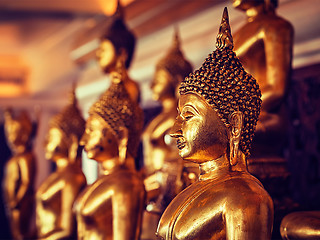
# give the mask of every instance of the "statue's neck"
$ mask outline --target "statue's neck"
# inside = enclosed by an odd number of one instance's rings
[[[264,14],[266,14],[265,6],[262,3],[261,5],[252,7],[246,10],[246,14],[248,18],[248,22],[251,22],[257,18],[257,16]]]
[[[162,100],[161,101],[162,106],[163,110],[162,111],[164,112],[168,112],[173,110],[171,109],[176,109],[177,107],[177,101],[176,99],[171,97],[168,97]]]
[[[57,161],[56,159],[57,171],[61,171],[65,169],[66,169],[69,164],[69,160],[66,156],[65,158],[59,158]]]
[[[13,155],[17,155],[16,156],[24,154],[27,152],[28,148],[26,145],[21,145],[17,146],[12,146],[11,148]]]
[[[199,166],[200,172],[199,179],[200,181],[204,180],[213,179],[218,179],[230,172],[230,165],[228,160],[224,154],[223,156],[219,157],[219,158],[202,163]]]
[[[134,170],[135,169],[135,165],[134,160],[131,156],[127,156],[127,157],[123,163],[120,163],[120,161],[118,157],[117,158],[109,159],[100,163],[101,170],[101,174],[104,175],[109,175],[113,173],[122,168]]]
[[[118,78],[120,77],[123,82],[127,81],[129,79],[127,71],[127,69],[123,67],[119,68],[113,68],[110,72],[111,80],[113,81]]]

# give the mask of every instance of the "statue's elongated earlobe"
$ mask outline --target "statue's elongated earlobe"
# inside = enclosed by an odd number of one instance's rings
[[[120,127],[119,132],[119,141],[118,145],[119,153],[119,160],[120,164],[124,164],[126,159],[127,154],[128,142],[128,129],[127,129],[124,127]]]
[[[243,116],[242,112],[238,111],[236,111],[229,115],[229,122],[231,127],[230,140],[230,162],[231,166],[235,166],[236,165],[238,161],[237,157],[238,155],[241,132],[243,124]]]

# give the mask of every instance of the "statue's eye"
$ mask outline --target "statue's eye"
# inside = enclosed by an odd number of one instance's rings
[[[189,116],[185,116],[186,121],[187,120],[189,120],[194,116],[190,115],[187,115]]]
[[[183,117],[188,121],[189,120],[194,116],[191,112],[187,112],[185,113],[184,113]]]

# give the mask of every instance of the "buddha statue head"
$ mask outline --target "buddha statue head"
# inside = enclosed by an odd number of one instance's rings
[[[175,98],[176,92],[176,88],[185,77],[192,71],[192,67],[189,61],[186,60],[181,50],[180,45],[180,41],[177,29],[176,28],[174,36],[173,43],[167,54],[157,63],[155,75],[151,87],[153,92],[153,96],[154,100],[162,100],[166,98]]]
[[[108,19],[107,26],[105,30],[100,39],[100,46],[96,53],[99,64],[102,69],[105,73],[109,73],[114,70],[117,63],[117,61],[122,61],[126,68],[129,68],[133,56],[135,45],[135,37],[133,33],[128,29],[124,20],[123,12],[119,0],[118,5],[115,14]]]
[[[33,128],[31,120],[26,111],[22,111],[19,113],[14,113],[12,109],[6,109],[4,115],[4,125],[5,133],[7,140],[7,142],[11,150],[16,153],[22,153],[27,150],[31,147],[31,141],[33,130]]]
[[[70,104],[65,107],[61,112],[56,115],[50,120],[49,127],[49,131],[47,135],[46,142],[46,159],[55,161],[61,159],[66,159],[68,158],[70,162],[73,162],[80,158],[82,149],[79,146],[79,142],[85,128],[85,121],[82,116],[77,106],[77,102],[75,94],[75,90],[74,88],[71,94]]]
[[[113,80],[110,87],[90,109],[89,112],[89,117],[86,123],[86,129],[81,141],[82,144],[89,158],[100,162],[104,162],[108,160],[115,161],[116,165],[124,164],[126,158],[129,156],[135,158],[140,139],[143,123],[143,112],[136,102],[131,99],[128,94],[121,79],[121,74],[118,74]]]
[[[229,24],[227,9],[225,8],[216,43],[216,50],[211,53],[206,59],[200,68],[195,71],[183,80],[179,89],[180,93],[178,112],[178,116],[174,125],[171,136],[177,138],[177,144],[180,156],[186,160],[201,163],[221,157],[222,155],[226,155],[231,166],[237,165],[239,159],[244,159],[250,155],[250,146],[260,111],[261,103],[261,93],[258,85],[255,79],[245,71],[242,65],[233,50],[233,41]]]

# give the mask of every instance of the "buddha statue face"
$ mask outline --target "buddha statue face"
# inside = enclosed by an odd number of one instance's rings
[[[178,108],[178,116],[174,126],[173,125],[171,137],[177,138],[177,146],[179,150],[179,155],[185,160],[186,160],[198,163],[202,163],[219,157],[225,153],[227,148],[228,142],[227,129],[221,121],[214,109],[212,109],[204,99],[195,93],[189,93],[181,96],[180,97]]]
[[[69,142],[66,137],[60,129],[56,127],[51,127],[53,128],[50,128],[46,139],[45,146],[45,151],[46,151],[45,155],[46,159],[50,160],[55,161],[61,158],[67,158],[68,154]]]
[[[99,48],[96,53],[99,64],[105,73],[109,73],[112,69],[114,69],[116,65],[117,55],[116,50],[113,44],[110,40],[106,39],[105,39],[103,40],[102,40]]]
[[[80,145],[84,146],[85,151],[86,151],[89,158],[97,161],[102,162],[109,159],[115,159],[119,156],[118,147],[118,140],[106,123],[103,119],[97,115],[93,113],[88,119],[86,125],[85,132],[80,141]]]
[[[32,129],[32,125],[30,120],[24,111],[21,115],[17,117],[14,117],[11,111],[9,110],[5,112],[5,125],[4,123],[5,132],[8,144],[13,151],[17,151],[20,152],[25,150],[27,146],[26,145],[28,142],[31,136]]]
[[[24,134],[23,126],[22,125],[19,121],[13,120],[11,122],[6,124],[5,126],[6,136],[7,134],[8,143],[13,146],[18,146],[25,143],[27,139],[25,138],[27,137],[26,134]]]
[[[167,97],[174,97],[175,95],[175,86],[173,86],[173,80],[171,74],[165,69],[159,68],[161,69],[157,69],[153,80],[151,86],[153,99],[157,101],[161,100]]]

